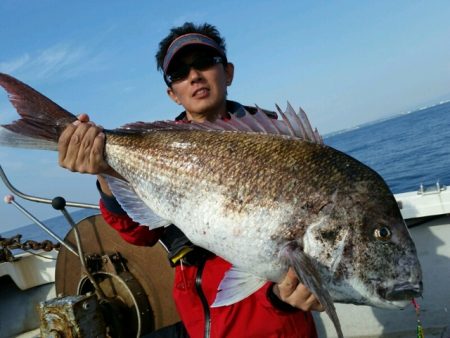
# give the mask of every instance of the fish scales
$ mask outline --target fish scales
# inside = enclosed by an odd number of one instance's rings
[[[214,206],[213,215],[221,214],[237,223],[231,230],[232,235],[239,234],[240,240],[233,241],[237,247],[246,247],[255,240],[253,232],[247,230],[246,218],[251,214],[251,219],[261,219],[271,210],[284,210],[283,220],[277,219],[270,225],[263,222],[255,227],[264,241],[273,241],[272,256],[277,255],[279,246],[285,241],[301,237],[306,231],[305,227],[315,221],[321,208],[330,203],[329,198],[345,181],[342,176],[345,172],[336,169],[336,162],[340,160],[355,184],[360,180],[373,180],[376,175],[370,169],[355,171],[355,161],[349,157],[330,148],[308,142],[277,136],[230,132],[193,131],[160,131],[142,134],[139,140],[135,139],[134,145],[130,147],[128,136],[108,135],[107,156],[111,165],[134,186],[144,186],[139,180],[143,179],[147,182],[145,191],[140,191],[141,197],[146,198],[151,207],[169,218],[178,213],[182,203],[195,200],[197,205],[205,202],[210,191],[220,191],[223,198]],[[203,223],[207,228],[197,230],[191,237],[208,232],[208,242],[203,244],[204,238],[193,238],[204,246],[234,261],[229,252],[230,244],[223,246],[222,250],[216,246],[231,234],[216,230],[211,234],[208,227],[214,226],[210,222],[200,222],[193,224],[194,229]],[[127,154],[128,161],[115,163],[110,158],[114,157],[114,147],[122,147]],[[166,201],[170,207],[160,204],[153,206],[154,201]],[[131,162],[137,165],[125,169],[120,167],[121,163],[129,167]],[[328,177],[328,180],[320,181],[316,177]],[[183,221],[174,220],[175,224],[183,225]],[[263,255],[260,259],[267,262],[267,256]],[[136,160],[132,161],[134,149],[136,153]],[[224,224],[213,224],[217,227],[223,228]],[[191,230],[182,228],[189,235]],[[210,235],[218,238],[212,241]],[[149,182],[153,183],[154,187],[149,187]],[[122,154],[118,153],[116,157],[121,158]],[[185,219],[185,215],[181,215],[180,219]],[[211,208],[211,201],[206,202]],[[142,156],[146,156],[145,162]]]
[[[209,213],[215,221],[217,213],[228,219],[227,223],[232,223],[231,235],[239,234],[239,241],[235,241],[233,245],[240,248],[246,248],[256,239],[253,232],[247,229],[252,227],[259,235],[262,241],[267,242],[277,231],[274,227],[281,219],[286,223],[292,223],[291,216],[287,211],[286,204],[300,202],[295,189],[298,177],[293,177],[290,165],[285,165],[280,159],[287,156],[294,158],[300,152],[294,147],[288,148],[282,145],[288,140],[280,137],[227,132],[180,132],[166,131],[144,134],[133,147],[129,147],[127,137],[108,135],[107,156],[109,163],[134,186],[144,186],[138,181],[144,178],[147,182],[146,189],[140,190],[141,197],[147,198],[151,207],[169,218],[175,214],[179,214],[183,204],[208,204]],[[216,252],[221,250],[215,246],[231,234],[216,230],[207,236],[216,236],[215,244],[199,243]],[[211,201],[204,197],[212,191],[220,191],[222,195],[211,211]],[[282,218],[278,217],[270,224],[264,223],[264,218],[269,218],[271,210],[275,213],[283,213]],[[223,243],[223,256],[230,259],[230,243]],[[121,158],[120,147],[127,153],[127,162],[118,160],[116,165],[113,158]],[[191,225],[196,228],[201,224],[211,227],[211,223],[201,220]],[[182,226],[186,217],[182,214],[179,221],[174,219],[175,224]],[[145,152],[149,154],[146,160],[146,167],[142,167],[142,157]],[[173,149],[175,145],[189,145],[180,153],[179,149]],[[209,229],[198,229],[196,234],[203,234]],[[259,220],[250,225],[247,219],[251,215],[251,220]],[[225,224],[215,224],[216,227],[226,229]],[[267,256],[262,254],[261,260],[267,263]],[[299,140],[298,146],[310,144]],[[166,201],[167,205],[157,204],[160,200]],[[149,187],[148,182],[153,182],[153,186]],[[249,151],[256,147],[259,151]],[[160,157],[154,153],[165,154]],[[273,248],[272,256],[277,253]],[[229,158],[231,148],[233,156]],[[194,241],[205,240],[194,238]],[[188,236],[191,232],[186,228]],[[235,256],[242,256],[239,252]],[[131,163],[137,164],[134,168]]]
[[[156,166],[163,166],[154,170],[171,169],[178,171],[189,168],[189,175],[199,175],[201,179],[206,179],[214,183],[221,182],[221,185],[233,188],[238,184],[247,185],[251,182],[254,195],[273,200],[281,198],[289,200],[300,195],[308,195],[315,191],[320,190],[329,195],[346,179],[351,178],[356,180],[354,160],[347,156],[323,146],[307,142],[269,135],[256,135],[244,133],[191,131],[183,132],[164,131],[142,135],[141,143],[130,146],[127,142],[127,137],[122,137],[115,135],[108,135],[108,148],[116,144],[116,139],[123,139],[124,152],[129,155],[132,148],[138,148],[139,161],[144,156],[149,155],[145,160]],[[360,171],[359,180],[368,179],[374,180],[375,175],[370,172]],[[336,168],[337,159],[343,162],[343,167],[348,166],[347,177],[343,176],[342,170]],[[293,189],[284,189],[284,185],[294,182]],[[289,194],[280,194],[280,190],[290,192]],[[171,172],[166,174],[176,176],[177,172]],[[183,144],[185,149],[179,149],[179,144]],[[140,170],[137,166],[130,171]],[[201,173],[195,169],[203,169]],[[140,168],[144,165],[139,163]]]
[[[185,186],[191,182],[206,180],[208,184],[217,185],[226,188],[230,199],[229,209],[246,207],[251,208],[251,202],[268,205],[278,200],[289,202],[298,200],[299,193],[303,193],[310,180],[309,175],[299,175],[302,169],[307,174],[308,170],[306,161],[296,167],[290,163],[285,163],[280,159],[288,157],[292,158],[291,163],[301,163],[302,151],[302,146],[312,146],[304,141],[297,142],[298,147],[290,149],[283,146],[285,139],[260,135],[239,134],[227,132],[218,133],[206,132],[186,133],[172,132],[162,132],[154,135],[146,134],[141,146],[142,151],[137,151],[137,166],[124,171],[119,164],[110,163],[120,172],[126,176],[128,171],[131,175],[142,171],[142,157],[145,153],[149,154],[146,165],[153,168],[145,168],[145,175],[162,174],[172,179],[174,183],[179,182]],[[108,136],[107,155],[111,157],[109,149],[116,146],[115,140]],[[239,191],[246,198],[246,202],[243,206],[241,201],[237,196]],[[174,149],[174,145],[184,144],[187,149],[180,150]],[[130,149],[125,141],[124,147],[129,161]],[[163,156],[154,155],[155,151]],[[241,187],[237,192],[236,186]],[[129,165],[128,161],[122,164]],[[152,145],[147,146],[146,141]]]
[[[186,185],[186,181],[190,181],[199,193],[189,195],[189,199],[196,200],[197,206],[207,200],[211,192],[224,188],[221,192],[225,198],[212,208],[214,216],[221,214],[237,226],[226,232],[226,220],[217,216],[207,221],[198,219],[183,229],[194,241],[239,265],[247,266],[249,262],[240,261],[238,257],[249,257],[248,247],[253,243],[260,243],[266,248],[251,256],[249,271],[257,271],[269,279],[276,280],[284,271],[279,264],[273,263],[283,243],[287,241],[302,238],[308,227],[324,218],[324,213],[338,221],[330,222],[329,227],[314,235],[314,248],[306,246],[305,251],[316,257],[325,270],[333,267],[335,287],[329,288],[335,298],[343,302],[367,303],[366,297],[342,291],[350,287],[346,281],[350,278],[371,281],[381,268],[395,275],[395,264],[410,266],[412,262],[401,262],[396,259],[390,269],[385,269],[383,257],[388,249],[391,257],[404,256],[406,247],[412,244],[408,240],[404,246],[397,240],[398,248],[381,247],[377,244],[369,246],[374,253],[380,252],[379,256],[368,255],[367,244],[373,235],[374,227],[381,222],[388,224],[394,223],[401,219],[395,200],[386,185],[375,172],[348,156],[328,147],[278,136],[225,132],[165,132],[166,138],[158,134],[159,141],[151,142],[163,155],[164,168],[155,168],[150,170],[166,169],[167,161],[174,143],[190,145],[181,155],[177,152],[169,163],[173,166],[172,181]],[[377,205],[387,205],[390,212],[371,227],[369,218],[378,219]],[[344,248],[336,250],[336,245],[347,236],[349,229],[354,232],[354,238],[350,239]],[[186,167],[197,170],[185,172],[186,176],[178,177],[178,168],[193,159],[193,163]],[[191,235],[189,227],[195,228],[204,223],[207,228],[194,230]],[[219,221],[214,232],[209,232],[214,220]],[[268,222],[272,215],[267,210],[278,213],[273,222]],[[337,260],[333,258],[339,250],[344,259]],[[406,251],[414,260],[415,250]],[[406,228],[399,234],[409,238]],[[181,219],[174,222],[181,225],[185,222]],[[375,269],[367,269],[367,265],[377,266]],[[166,215],[176,213],[173,208]],[[162,199],[170,200],[170,194]],[[378,292],[375,286],[371,292]],[[321,252],[316,254],[317,246]]]
[[[173,122],[135,123],[114,131],[106,131],[105,155],[108,162],[127,182],[108,177],[113,193],[132,217],[146,221],[151,228],[174,223],[196,244],[217,254],[233,264],[221,283],[213,306],[229,305],[249,296],[268,280],[279,281],[290,266],[299,278],[317,297],[334,323],[339,337],[343,337],[333,303],[338,302],[397,308],[404,307],[422,292],[422,274],[415,247],[392,194],[383,179],[373,170],[347,155],[320,143],[320,137],[311,129],[305,116],[296,114],[288,104],[287,112],[281,113],[283,120],[273,121],[260,112],[254,116],[246,114],[238,118],[232,116],[229,122],[179,125]],[[56,150],[60,133],[68,123],[75,121],[76,117],[30,87],[6,74],[0,74],[0,83],[6,90],[22,119],[0,128],[0,145]],[[312,135],[307,141],[299,139],[301,134]],[[229,131],[240,127],[254,132]],[[301,131],[291,126],[300,126]]]

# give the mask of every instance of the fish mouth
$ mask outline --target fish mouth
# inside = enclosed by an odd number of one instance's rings
[[[392,287],[388,289],[386,288],[382,288],[378,289],[378,292],[381,297],[389,301],[399,301],[410,300],[417,297],[421,296],[423,288],[422,282],[417,284],[413,284],[409,282],[404,282],[402,283],[397,283]]]

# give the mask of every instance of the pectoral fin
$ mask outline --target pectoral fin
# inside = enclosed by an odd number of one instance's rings
[[[147,226],[151,229],[153,229],[170,225],[173,222],[162,218],[155,213],[140,199],[131,185],[125,181],[108,175],[104,175],[113,194],[121,206],[134,221]]]
[[[319,274],[315,266],[308,255],[304,253],[299,243],[294,241],[286,244],[284,248],[280,252],[280,257],[285,264],[294,269],[300,281],[313,293],[324,308],[334,325],[339,338],[343,338],[343,335],[340,324],[333,301],[327,289],[324,288]]]

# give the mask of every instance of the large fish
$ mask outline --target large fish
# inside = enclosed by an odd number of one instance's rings
[[[123,176],[128,182],[108,177],[110,187],[120,203],[133,219],[152,228],[173,224],[177,225],[194,244],[210,250],[234,265],[221,282],[214,307],[235,303],[253,293],[268,281],[280,282],[290,266],[294,268],[299,278],[316,295],[335,325],[338,335],[343,336],[332,301],[386,307],[403,307],[422,292],[421,271],[415,247],[392,194],[383,180],[376,172],[349,156],[323,144],[311,128],[304,114],[295,115],[289,105],[281,120],[272,120],[260,112],[253,116],[233,117],[228,122],[179,124],[171,122],[135,123],[116,130],[106,131],[105,157],[110,166]],[[55,149],[58,137],[67,124],[77,118],[28,86],[8,75],[0,74],[0,84],[7,92],[21,119],[3,127],[0,133],[0,145]]]

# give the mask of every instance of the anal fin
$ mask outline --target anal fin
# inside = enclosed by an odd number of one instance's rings
[[[217,295],[215,300],[211,307],[217,307],[230,305],[238,302],[248,297],[262,287],[267,281],[249,273],[243,271],[236,267],[233,267],[227,271],[219,286]]]

